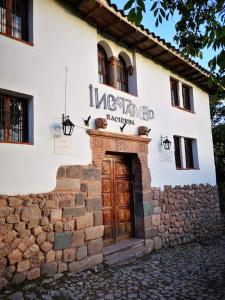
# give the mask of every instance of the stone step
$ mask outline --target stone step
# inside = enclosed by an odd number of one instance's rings
[[[140,256],[146,253],[147,253],[146,248],[144,245],[144,240],[142,239],[129,239],[131,240],[124,241],[104,248],[103,252],[104,258],[104,262],[105,264],[110,266],[123,263],[128,261],[129,260]]]

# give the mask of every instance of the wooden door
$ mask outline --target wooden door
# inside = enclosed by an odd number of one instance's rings
[[[104,235],[104,244],[105,246],[113,243],[117,243],[122,240],[129,239],[132,235],[132,216],[133,218],[132,209],[132,192],[131,171],[131,167],[129,157],[124,156],[112,155],[106,155],[103,161],[102,166],[102,195],[103,207],[102,211],[103,213]]]

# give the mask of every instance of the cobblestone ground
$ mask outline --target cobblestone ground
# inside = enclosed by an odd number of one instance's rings
[[[56,277],[27,283],[13,290],[6,290],[0,294],[0,299],[22,300],[23,299],[42,299],[46,300],[57,299],[64,299],[68,300],[73,299],[105,299],[109,300],[114,299],[205,299],[225,299],[225,235],[222,238],[210,241],[185,245],[174,248],[166,249],[147,255],[126,264],[111,268],[105,267],[101,267],[79,274],[56,275]]]

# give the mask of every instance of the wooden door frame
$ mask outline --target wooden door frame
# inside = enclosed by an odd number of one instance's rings
[[[138,238],[150,238],[156,229],[152,225],[153,203],[153,194],[151,188],[151,178],[150,171],[148,167],[148,145],[152,139],[137,136],[133,136],[122,134],[118,134],[104,131],[89,129],[88,133],[90,137],[90,141],[92,154],[92,163],[93,167],[100,168],[106,152],[112,152],[120,154],[132,154],[132,174],[134,174],[134,207],[134,235]]]

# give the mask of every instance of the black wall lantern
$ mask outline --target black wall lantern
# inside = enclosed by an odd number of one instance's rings
[[[170,150],[171,146],[172,143],[170,141],[166,135],[166,137],[162,137],[161,135],[161,146],[164,146],[165,151],[166,150]]]
[[[69,115],[65,116],[63,113],[62,118],[62,122],[63,134],[67,136],[71,136],[73,132],[75,126],[71,121],[69,118]]]
[[[65,114],[62,114],[62,124],[63,134],[67,136],[71,136],[73,132],[75,126],[69,118],[69,115],[66,114],[67,104],[67,83],[68,71],[68,67],[65,66],[65,98]]]

